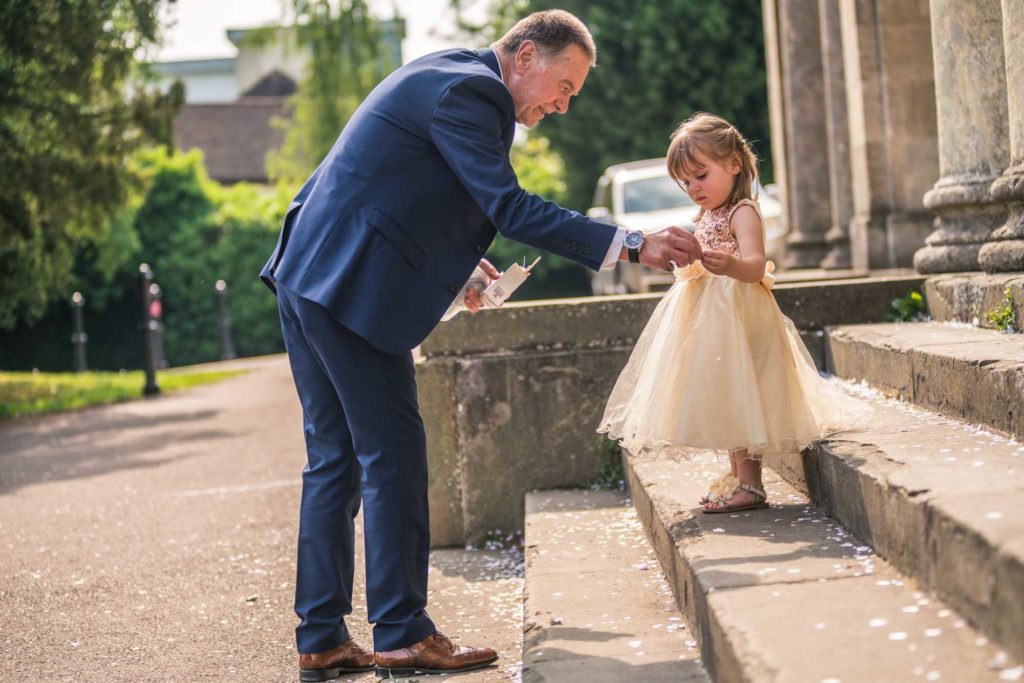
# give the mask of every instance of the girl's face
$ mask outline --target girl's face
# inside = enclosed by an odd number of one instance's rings
[[[712,210],[718,208],[724,204],[734,189],[737,177],[740,171],[740,165],[735,156],[721,162],[708,157],[699,150],[695,150],[694,159],[697,163],[697,168],[687,169],[679,179],[689,196],[702,208],[706,210]]]

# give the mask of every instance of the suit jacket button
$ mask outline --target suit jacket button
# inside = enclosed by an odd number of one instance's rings
[[[484,244],[477,244],[476,249],[477,253],[482,254],[483,254],[487,251],[488,245]]]
[[[449,285],[448,289],[450,293],[454,295],[458,294],[461,289],[461,286],[455,283]]]

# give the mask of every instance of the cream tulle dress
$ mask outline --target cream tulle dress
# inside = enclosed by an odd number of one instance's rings
[[[752,284],[708,272],[699,261],[675,271],[675,282],[660,302],[641,335],[610,396],[599,431],[617,440],[634,455],[657,455],[679,460],[709,449],[724,451],[746,448],[751,456],[759,457],[769,453],[797,453],[820,438],[863,421],[867,407],[820,377],[791,320],[782,314],[771,292],[774,265],[769,262],[763,281]],[[695,234],[703,249],[725,251],[739,256],[739,246],[728,225],[735,209],[747,203],[760,213],[758,205],[750,199],[701,213]]]

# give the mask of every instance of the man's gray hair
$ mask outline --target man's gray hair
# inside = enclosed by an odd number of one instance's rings
[[[519,21],[500,39],[492,47],[508,55],[514,55],[525,40],[533,41],[545,54],[558,54],[571,45],[575,45],[582,49],[589,57],[591,66],[596,65],[596,46],[592,36],[584,23],[568,11],[554,9],[532,13]]]

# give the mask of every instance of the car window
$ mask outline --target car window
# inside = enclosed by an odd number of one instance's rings
[[[691,206],[695,204],[689,197],[669,175],[629,182],[623,184],[623,213],[631,213],[657,211]]]

